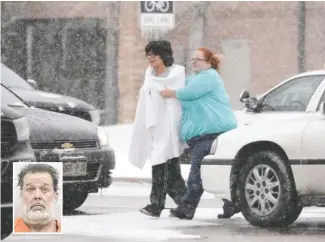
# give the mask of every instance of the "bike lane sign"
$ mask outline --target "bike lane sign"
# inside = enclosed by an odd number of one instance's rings
[[[175,11],[174,1],[140,1],[140,26],[142,30],[160,30],[167,31],[173,29],[175,26],[175,22],[174,9]]]

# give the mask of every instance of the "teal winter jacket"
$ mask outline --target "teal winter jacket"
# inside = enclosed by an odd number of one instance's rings
[[[181,136],[185,142],[192,138],[204,134],[208,134],[225,132],[237,127],[237,121],[230,104],[229,98],[221,78],[217,71],[212,68],[210,68],[192,75],[187,78],[185,87],[177,90],[176,93],[176,98],[181,102],[183,111],[181,132]]]

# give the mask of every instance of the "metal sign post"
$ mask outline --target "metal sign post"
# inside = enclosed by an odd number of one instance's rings
[[[175,12],[175,8],[174,1],[140,1],[140,24],[142,36],[152,39],[157,39],[161,37],[168,31],[175,27],[175,18],[174,14]]]

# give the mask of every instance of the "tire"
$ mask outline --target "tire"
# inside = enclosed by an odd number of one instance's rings
[[[68,194],[64,194],[63,202],[63,206],[64,212],[68,212],[68,213],[76,209],[82,205],[86,200],[88,196],[88,192],[84,191],[79,191],[77,192],[72,192]]]
[[[12,217],[13,219],[12,212],[13,212],[12,208],[2,208],[1,211],[1,240],[3,240],[9,236],[12,233],[13,229],[13,224]]]
[[[237,181],[236,200],[237,200],[241,211],[246,220],[252,225],[260,227],[285,227],[291,224],[297,219],[303,209],[298,207],[298,202],[295,184],[289,165],[287,165],[281,156],[272,151],[260,151],[250,156],[243,165]],[[261,176],[263,170],[266,174],[267,169],[269,174],[265,177]],[[260,181],[258,179],[257,171],[259,171]],[[264,203],[264,210],[262,207]]]
[[[288,224],[288,225],[293,223],[297,220],[301,213],[303,209],[303,207],[297,207],[295,212],[294,210],[290,216],[289,216],[287,220]]]

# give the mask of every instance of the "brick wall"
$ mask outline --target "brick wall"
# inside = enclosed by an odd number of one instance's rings
[[[221,41],[227,39],[245,39],[249,40],[251,51],[250,50],[251,72],[251,84],[248,88],[255,94],[263,92],[277,84],[286,78],[298,72],[298,2],[213,2],[208,9],[206,20],[206,25],[204,42],[206,46],[217,51],[221,51]],[[306,70],[319,69],[323,67],[325,60],[325,24],[325,2],[307,2],[306,43]],[[176,28],[166,35],[166,39],[172,41],[175,50],[181,47],[186,49],[189,43],[190,31],[192,17],[192,3],[188,2],[177,2],[176,11]],[[121,109],[127,112],[120,112],[120,122],[128,122],[133,119],[137,97],[137,92],[140,86],[142,79],[142,71],[143,67],[140,63],[136,65],[130,64],[136,70],[141,70],[132,77],[132,85],[130,75],[120,76],[120,87],[127,83],[130,85],[129,92],[125,94],[125,101],[120,99],[120,105],[127,105]],[[139,39],[139,43],[143,44],[139,49],[137,45],[133,46],[138,52],[134,50],[131,52],[142,60],[145,41],[135,34]],[[120,64],[130,61],[129,57],[120,56]],[[132,31],[139,32],[139,27],[135,25]],[[123,48],[124,43],[120,42],[120,48]]]
[[[206,46],[220,52],[222,40],[231,39],[247,39],[250,45],[251,79],[249,89],[254,93],[263,92],[286,78],[298,72],[298,2],[212,2],[206,14],[206,24],[204,36],[204,42]],[[121,7],[119,27],[120,34],[119,47],[119,88],[120,92],[119,107],[119,122],[133,122],[139,89],[143,80],[143,75],[146,65],[143,50],[147,40],[141,37],[139,22],[139,2],[121,2]],[[21,18],[63,18],[92,17],[103,18],[107,17],[109,2],[17,2],[6,6],[6,16]],[[325,60],[325,2],[306,2],[307,8],[306,41],[306,68],[310,70],[323,68]],[[193,11],[191,2],[176,2],[176,28],[164,37],[172,41],[177,56],[184,56],[188,46],[191,25],[196,23],[191,22]]]
[[[133,122],[138,96],[138,92],[141,86],[143,80],[143,76],[146,66],[146,61],[144,53],[144,48],[147,42],[141,36],[138,11],[136,11],[139,7],[139,2],[121,2],[121,14],[120,23],[119,29],[120,29],[119,63],[119,88],[120,92],[119,107],[119,122]]]

